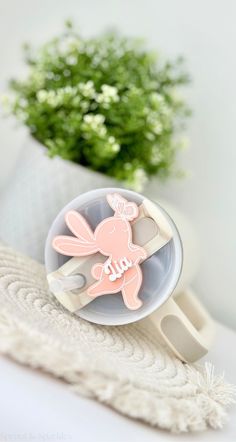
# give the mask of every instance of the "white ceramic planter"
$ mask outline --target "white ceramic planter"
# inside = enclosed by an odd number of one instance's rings
[[[47,150],[34,139],[29,136],[22,150],[16,168],[0,198],[1,215],[0,218],[0,237],[3,241],[29,256],[39,261],[44,262],[44,247],[47,233],[52,222],[59,211],[71,200],[81,193],[100,187],[112,187],[117,186],[115,180],[68,161],[63,160],[59,157],[49,158],[47,154]]]
[[[80,194],[93,189],[105,187],[123,187],[113,179],[57,157],[49,159],[46,149],[32,138],[28,138],[20,156],[17,166],[6,187],[0,196],[1,215],[0,220],[0,239],[25,254],[39,261],[44,263],[44,250],[47,234],[52,222],[58,213],[67,203]],[[158,192],[153,192],[146,195],[158,203],[169,213],[179,229],[184,247],[184,260],[183,273],[178,286],[178,290],[182,289],[192,281],[197,265],[197,247],[195,237],[191,225],[186,218],[178,209],[159,199]]]

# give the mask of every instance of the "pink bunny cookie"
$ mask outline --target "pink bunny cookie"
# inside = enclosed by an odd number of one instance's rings
[[[142,301],[137,297],[142,283],[142,273],[139,263],[144,260],[147,256],[145,249],[132,243],[132,233],[130,221],[138,217],[139,211],[138,206],[115,193],[107,195],[107,200],[110,206],[114,211],[114,216],[104,219],[96,228],[93,232],[84,217],[74,210],[69,211],[65,217],[66,224],[75,236],[56,236],[53,241],[52,245],[55,250],[60,253],[69,256],[86,256],[99,252],[103,255],[108,257],[104,264],[98,263],[93,266],[92,271],[92,276],[98,281],[89,287],[87,291],[88,295],[94,298],[103,295],[117,293],[121,291],[125,305],[131,310],[135,310],[142,306]]]

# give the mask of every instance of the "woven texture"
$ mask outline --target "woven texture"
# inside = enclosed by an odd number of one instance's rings
[[[52,222],[62,208],[70,201],[80,194],[92,189],[102,187],[110,187],[116,182],[110,178],[98,173],[92,172],[88,169],[69,161],[64,160],[59,157],[49,158],[47,154],[47,150],[32,138],[29,138],[22,151],[20,157],[13,175],[10,179],[8,184],[0,196],[1,213],[0,222],[0,236],[9,245],[40,262],[44,262],[44,247],[49,228]]]
[[[69,313],[60,305],[52,294],[48,291],[44,267],[30,259],[24,257],[4,246],[0,246],[0,351],[25,364],[42,369],[68,381],[78,393],[94,398],[111,406],[120,412],[134,418],[140,419],[152,425],[173,431],[193,431],[202,430],[210,426],[215,428],[221,427],[225,419],[227,405],[232,402],[232,387],[225,382],[222,377],[215,376],[211,366],[200,367],[190,366],[182,363],[166,350],[162,343],[158,341],[156,330],[148,318],[138,323],[120,327],[109,327],[93,325]]]

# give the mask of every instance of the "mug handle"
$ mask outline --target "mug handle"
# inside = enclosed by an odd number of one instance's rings
[[[192,290],[187,289],[176,296],[168,299],[163,305],[150,315],[150,318],[161,335],[168,347],[170,347],[177,357],[183,361],[192,363],[203,357],[208,352],[214,336],[214,323],[210,316],[198,299],[197,299]]]

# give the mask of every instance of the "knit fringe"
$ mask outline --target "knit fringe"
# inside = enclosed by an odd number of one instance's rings
[[[75,392],[86,397],[95,398],[101,402],[109,405],[121,413],[163,429],[175,432],[202,431],[209,427],[216,429],[221,428],[227,419],[227,407],[234,402],[235,387],[225,382],[224,375],[215,375],[213,366],[208,363],[198,369],[188,366],[188,373],[189,379],[195,387],[195,395],[188,398],[160,397],[157,392],[151,392],[126,381],[126,382],[114,377],[109,378],[102,373],[94,370],[88,372],[88,367],[80,356],[69,350],[62,349],[60,343],[54,340],[51,341],[41,333],[30,330],[26,325],[15,320],[8,314],[2,311],[0,315],[0,352],[9,356],[20,363],[28,365],[34,368],[39,368],[67,381]]]

